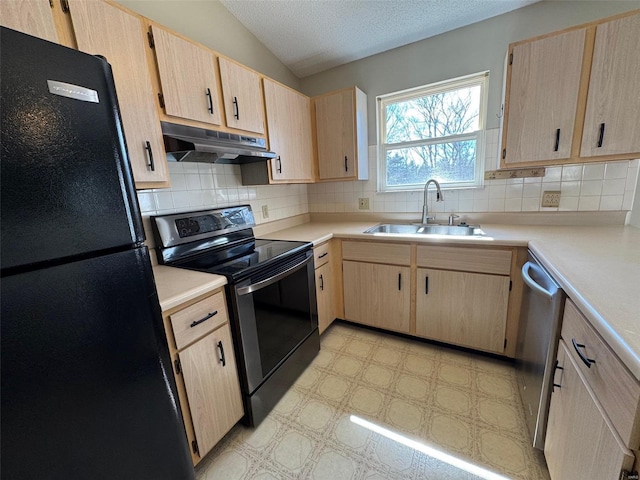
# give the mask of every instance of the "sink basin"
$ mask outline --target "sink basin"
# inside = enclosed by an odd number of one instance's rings
[[[484,233],[479,226],[455,225],[440,225],[400,224],[380,224],[365,230],[365,233],[411,234],[422,235],[436,235],[459,236],[483,236]]]

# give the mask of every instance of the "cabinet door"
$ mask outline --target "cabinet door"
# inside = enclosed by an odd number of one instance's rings
[[[343,261],[344,306],[346,319],[360,323],[394,331],[409,333],[410,321],[410,267],[405,267],[373,264],[359,262]]]
[[[632,467],[634,459],[632,452],[625,448],[618,436],[612,428],[600,406],[583,380],[569,354],[565,343],[561,340],[558,352],[558,366],[563,369],[557,371],[553,382],[561,386],[555,387],[551,400],[544,453],[552,480],[580,480],[585,479],[618,480],[622,469],[628,470]]]
[[[186,349],[179,354],[190,411],[200,454],[203,457],[235,424],[244,414],[236,366],[229,325],[226,324]]]
[[[315,100],[315,108],[318,150],[318,166],[320,179],[334,179],[354,177],[357,173],[356,164],[355,95],[355,91],[351,89],[320,97]]]
[[[508,165],[570,158],[576,112],[586,30],[582,29],[530,42],[516,45],[513,49],[509,67],[510,79],[507,102],[506,139],[502,147],[506,149],[503,163]]]
[[[445,342],[498,353],[503,353],[504,347],[509,289],[509,277],[503,276],[418,268],[417,272],[416,331],[417,335]]]
[[[221,111],[219,97],[217,66],[213,54],[209,51],[154,25],[152,29],[154,38],[156,55],[166,114],[172,116],[199,121],[216,125],[221,125]]]
[[[316,269],[315,273],[316,277],[316,289],[318,313],[318,317],[319,333],[321,333],[332,323],[335,318],[334,302],[335,302],[333,274],[332,270],[331,263],[327,263]]]
[[[218,57],[224,104],[225,108],[226,124],[230,127],[262,134],[264,133],[264,104],[260,84],[260,77],[254,72],[224,58]]]
[[[112,67],[129,155],[137,188],[169,186],[169,176],[156,102],[152,87],[146,53],[147,43],[140,19],[100,0],[68,0],[74,29],[79,49],[90,54],[99,54],[105,57]]]
[[[271,160],[271,176],[273,181],[294,181],[309,182],[313,180],[313,161],[312,136],[310,109],[310,99],[303,95],[266,78],[264,80],[265,99],[268,133],[270,149],[278,154],[277,158]]]
[[[58,43],[59,41],[54,22],[52,11],[53,6],[49,4],[49,0],[13,0],[9,1],[3,0],[0,4],[0,25],[46,40],[53,42]]]
[[[584,157],[634,153],[640,151],[640,64],[638,57],[640,46],[640,13],[598,25],[596,31],[596,36],[580,155]]]

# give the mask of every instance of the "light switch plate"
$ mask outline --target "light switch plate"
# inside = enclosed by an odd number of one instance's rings
[[[358,205],[360,210],[369,210],[370,208],[369,202],[369,198],[359,198],[358,201]]]
[[[561,191],[544,191],[543,193],[541,207],[559,207]]]
[[[262,215],[264,219],[268,218],[269,217],[268,206],[269,205],[263,205],[262,208]]]

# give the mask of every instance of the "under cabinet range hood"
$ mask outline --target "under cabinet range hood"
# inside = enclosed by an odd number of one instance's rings
[[[164,144],[168,160],[175,161],[214,163],[241,164],[256,162],[263,162],[278,155],[266,149],[266,139],[210,130],[165,122],[160,122],[164,139]]]

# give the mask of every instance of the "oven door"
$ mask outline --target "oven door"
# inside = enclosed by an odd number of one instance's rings
[[[247,372],[243,381],[246,394],[250,395],[311,335],[318,329],[314,270],[312,250],[307,250],[304,254],[265,273],[258,274],[230,286],[234,305],[235,327],[239,329],[237,341],[239,348],[240,363]]]

